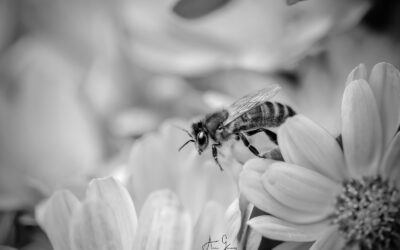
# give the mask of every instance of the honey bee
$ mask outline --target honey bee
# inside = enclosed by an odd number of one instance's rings
[[[223,170],[218,159],[218,149],[225,142],[233,138],[241,140],[246,147],[255,155],[264,158],[255,147],[251,145],[246,136],[251,136],[263,131],[273,143],[277,144],[277,135],[267,128],[277,127],[284,123],[287,118],[296,114],[290,106],[276,102],[272,102],[268,101],[279,92],[280,87],[276,85],[271,86],[246,95],[236,101],[227,108],[208,114],[201,120],[192,124],[190,132],[185,130],[191,138],[179,148],[179,151],[192,141],[200,155],[211,143],[212,155],[216,163],[222,172]]]

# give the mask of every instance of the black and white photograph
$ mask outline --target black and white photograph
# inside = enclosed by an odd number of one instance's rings
[[[0,250],[400,250],[400,0],[0,0]]]

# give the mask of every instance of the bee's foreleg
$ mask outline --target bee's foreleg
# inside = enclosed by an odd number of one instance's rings
[[[217,147],[219,147],[222,145],[219,143],[215,143],[217,144],[212,144],[212,153],[214,160],[222,172],[223,170],[223,169],[220,163],[219,164],[218,156],[218,152]]]
[[[259,128],[251,131],[246,132],[247,135],[250,136],[254,135],[260,132],[264,132],[268,137],[274,144],[278,145],[277,137],[276,133],[273,132],[267,129],[263,128]]]
[[[243,133],[238,133],[238,134],[240,138],[244,144],[252,153],[258,157],[263,158],[264,158],[254,146],[250,144],[248,140]]]

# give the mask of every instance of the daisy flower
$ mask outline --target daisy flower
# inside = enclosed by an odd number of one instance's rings
[[[46,202],[38,207],[36,216],[40,225],[46,232],[55,250],[76,250],[80,249],[91,250],[107,249],[130,250],[137,246],[141,246],[136,249],[161,249],[155,245],[163,242],[163,249],[182,249],[189,250],[191,243],[191,222],[189,214],[185,212],[174,194],[169,191],[156,192],[149,196],[138,219],[134,205],[126,189],[112,178],[94,179],[88,186],[86,200],[80,201],[69,190],[58,191]]]
[[[55,250],[130,250],[134,249],[169,250],[183,250],[198,249],[212,238],[215,245],[224,243],[217,240],[225,234],[224,210],[221,205],[215,202],[210,202],[206,204],[199,218],[196,223],[181,203],[177,195],[169,190],[164,189],[153,192],[148,196],[138,218],[134,204],[127,190],[111,177],[100,179],[94,179],[88,186],[86,200],[80,201],[68,190],[58,191],[47,201],[37,208],[36,217],[40,225],[45,231],[51,243]],[[228,243],[235,244],[233,240]]]
[[[396,249],[400,247],[400,135],[398,131],[400,116],[400,72],[391,65],[386,63],[375,64],[368,79],[365,67],[361,65],[352,71],[348,78],[342,102],[342,125],[341,140],[337,139],[324,129],[306,117],[299,115],[287,120],[278,133],[279,143],[285,162],[257,159],[247,162],[244,170],[241,174],[239,183],[242,193],[257,207],[271,214],[256,217],[247,221],[251,227],[266,237],[283,241],[289,241],[292,246],[298,244],[292,242],[315,242],[310,249]]]

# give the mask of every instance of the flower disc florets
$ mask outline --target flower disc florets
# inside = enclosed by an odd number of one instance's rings
[[[400,194],[398,189],[379,176],[372,177],[365,177],[356,180],[354,179],[347,181],[343,184],[344,191],[337,197],[334,216],[333,223],[338,225],[339,229],[346,241],[346,247],[357,245],[362,249],[372,249],[376,250],[385,249],[399,249],[400,245]]]

